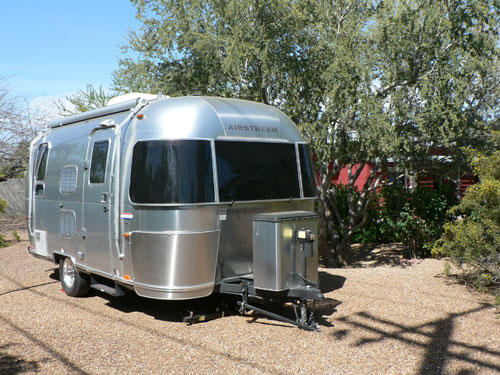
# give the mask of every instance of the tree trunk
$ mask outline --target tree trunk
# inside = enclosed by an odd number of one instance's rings
[[[345,235],[342,239],[342,240],[338,245],[336,249],[337,254],[339,261],[343,266],[352,264],[352,257],[351,248],[352,244],[353,236],[349,235]]]
[[[328,226],[327,211],[326,206],[324,201],[320,198],[318,202],[318,214],[319,218],[318,239],[318,252],[322,259],[323,265],[326,267],[334,267],[335,265],[334,258],[329,246],[328,245],[328,241],[327,230]]]

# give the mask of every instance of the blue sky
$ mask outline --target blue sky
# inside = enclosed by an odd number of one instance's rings
[[[135,17],[135,9],[132,3],[127,0],[7,0],[1,2],[0,9],[1,18],[0,27],[1,42],[0,55],[0,76],[8,78],[11,95],[24,97],[29,101],[43,96],[52,97],[63,97],[80,89],[84,89],[87,84],[109,88],[111,84],[111,74],[118,66],[118,59],[121,55],[120,46],[126,42],[126,33],[128,29],[138,30],[139,24]]]

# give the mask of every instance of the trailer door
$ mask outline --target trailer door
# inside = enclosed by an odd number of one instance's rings
[[[112,233],[111,207],[112,201],[110,196],[111,188],[111,175],[114,141],[114,128],[108,128],[94,131],[90,136],[87,149],[86,164],[82,202],[83,202],[83,224],[82,233],[84,240],[85,261],[88,267],[106,273],[113,274],[111,233]]]

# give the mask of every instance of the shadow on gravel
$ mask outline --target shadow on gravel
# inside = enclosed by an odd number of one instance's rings
[[[17,333],[29,340],[34,344],[42,349],[65,366],[69,374],[90,375],[88,373],[76,365],[63,354],[54,349],[53,347],[45,343],[41,338],[37,337],[25,329],[6,318],[0,315],[0,322],[9,327]],[[7,348],[13,344],[8,344],[0,347],[0,374],[17,374],[25,372],[38,370],[39,366],[36,361],[27,361],[21,358],[8,355],[3,352],[2,348]]]
[[[199,299],[183,301],[167,301],[144,298],[131,293],[125,296],[115,297],[95,291],[97,295],[108,300],[107,305],[124,313],[140,312],[153,317],[158,320],[173,322],[183,322],[184,317],[188,316],[192,311],[194,315],[206,315],[207,317],[220,311],[221,316],[224,309],[224,316],[231,315],[232,311],[237,312],[234,310],[230,310],[228,302],[217,296],[211,296]],[[217,315],[212,318],[217,318]]]
[[[205,318],[198,323],[211,320],[223,318],[225,316],[238,315],[236,303],[236,299],[229,296],[222,296],[216,295],[194,300],[184,301],[163,301],[148,299],[132,294],[120,297],[113,297],[102,293],[96,292],[98,296],[108,300],[107,305],[124,313],[140,312],[154,317],[155,319],[164,321],[184,323],[184,317],[188,316],[191,312],[195,315],[201,315]],[[332,327],[333,325],[325,318],[337,311],[335,308],[343,302],[330,299],[325,303],[321,303],[314,311],[315,319],[321,327]],[[289,304],[284,305],[276,304],[272,304],[260,305],[256,302],[255,305],[293,320],[296,318],[294,308]],[[242,314],[253,319],[248,322],[253,323],[286,327],[297,329],[297,328],[256,313]]]
[[[354,268],[368,268],[381,266],[404,267],[412,265],[409,261],[403,258],[404,249],[402,244],[395,243],[391,244],[353,244],[350,253],[351,258],[349,267]]]
[[[28,372],[38,372],[40,365],[35,361],[27,361],[17,356],[9,355],[6,349],[19,344],[10,343],[0,346],[0,374],[5,375],[13,375],[20,374]]]
[[[55,281],[51,281],[53,282],[48,282],[35,285],[27,287],[20,288],[12,290],[2,293],[0,293],[0,296],[21,291],[29,290],[32,289],[47,285],[53,284],[57,282]],[[2,374],[1,372],[0,374]]]
[[[475,367],[479,366],[494,373],[500,373],[500,351],[490,349],[485,346],[472,345],[452,338],[454,330],[455,320],[467,315],[492,308],[491,304],[482,304],[480,307],[459,313],[451,313],[445,318],[418,325],[408,326],[377,317],[365,312],[360,312],[349,317],[343,317],[338,320],[358,330],[366,331],[370,337],[360,339],[354,346],[361,346],[388,339],[401,341],[413,346],[418,346],[425,349],[425,353],[421,361],[418,374],[423,375],[445,375],[446,362],[451,359],[469,363]],[[462,375],[475,374],[475,369],[461,368],[457,374]],[[343,330],[338,337],[334,334],[340,340],[349,334],[348,330]],[[479,355],[488,356],[491,360],[478,359]],[[409,334],[418,335],[418,339],[408,338]]]
[[[77,298],[87,298],[100,297],[108,301],[105,305],[125,313],[137,312],[152,316],[158,320],[172,322],[185,323],[184,318],[190,315],[197,315],[205,317],[197,323],[221,318],[225,316],[238,315],[237,296],[221,295],[213,295],[203,298],[179,301],[169,301],[144,298],[132,292],[123,296],[116,297],[90,288],[89,294]],[[322,327],[330,327],[334,326],[325,318],[336,312],[336,307],[343,302],[333,299],[318,302],[314,310],[314,316],[317,323]],[[319,273],[320,288],[323,293],[327,293],[343,287],[346,277],[333,275],[323,271]],[[296,314],[291,304],[268,304],[262,308],[295,320]],[[296,328],[258,314],[241,314],[254,317],[249,323],[253,323],[262,318],[266,322],[259,321],[260,324],[276,325]],[[60,281],[58,268],[52,268],[49,277],[55,281]]]
[[[331,274],[327,272],[321,271],[319,273],[319,282],[320,288],[323,293],[328,293],[338,289],[342,288],[346,280],[346,278],[342,276]]]
[[[140,312],[154,317],[154,319],[172,322],[183,322],[183,318],[192,311],[196,314],[208,314],[224,307],[224,302],[217,296],[212,296],[198,299],[182,301],[170,301],[150,299],[141,297],[131,291],[127,294],[122,296],[116,297],[94,289],[90,289],[87,295],[77,297],[81,299],[99,297],[108,301],[105,305],[125,313]],[[49,276],[51,279],[60,281],[58,268],[54,268]]]

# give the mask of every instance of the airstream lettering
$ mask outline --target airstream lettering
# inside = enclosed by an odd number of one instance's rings
[[[252,131],[259,132],[278,133],[278,128],[274,127],[257,126],[239,125],[231,125],[231,123],[228,127],[229,130],[235,130]]]
[[[316,329],[308,303],[324,299],[318,288],[318,255],[316,242],[317,218],[313,211],[315,199],[315,180],[310,151],[294,124],[279,110],[262,104],[222,98],[198,97],[170,98],[139,94],[135,99],[113,104],[103,108],[52,122],[31,144],[26,200],[31,255],[58,263],[62,286],[68,295],[77,296],[87,293],[89,286],[117,296],[131,290],[144,297],[177,300],[204,297],[214,293],[231,294],[239,297],[240,312],[254,310],[308,329]],[[296,322],[249,304],[254,298],[292,302],[302,310]]]

